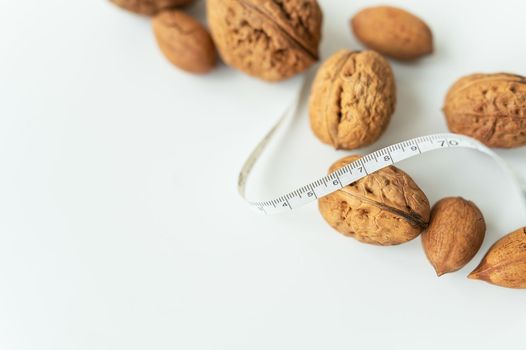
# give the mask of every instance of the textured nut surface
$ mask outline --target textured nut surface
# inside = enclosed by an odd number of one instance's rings
[[[495,285],[510,288],[526,288],[526,227],[517,230],[505,236],[499,240],[491,247],[478,266],[468,277],[472,279],[482,280]]]
[[[496,73],[494,74],[474,74],[461,78],[452,86],[447,94],[443,110],[445,114],[449,129],[453,132],[467,135],[475,138],[491,147],[511,148],[526,145],[526,77],[504,73]]]
[[[214,66],[217,59],[217,55],[214,44],[210,35],[206,29],[196,20],[190,16],[180,11],[174,10],[165,10],[156,15],[152,20],[152,24],[157,42],[161,50],[170,62],[182,69],[194,73],[205,73],[211,70]]]
[[[113,3],[120,7],[133,12],[145,15],[153,15],[161,10],[186,5],[194,1],[195,0],[109,0]]]
[[[323,217],[331,226],[344,235],[353,237],[362,242],[379,245],[394,245],[406,242],[413,239],[425,229],[429,221],[430,207],[427,197],[411,178],[404,172],[393,166],[389,166],[333,193],[319,199],[319,210]],[[359,156],[352,156],[341,159],[332,165],[328,172],[332,172],[359,158]]]
[[[460,197],[454,198],[445,198],[436,203],[431,212],[431,218],[428,228],[421,236],[423,246],[427,257],[433,266],[438,276],[461,269],[473,258],[480,248],[484,239],[486,228],[485,222],[482,214],[475,204]]]
[[[376,141],[380,137],[387,127],[394,111],[396,100],[395,82],[390,65],[383,57],[373,51],[355,52],[341,50],[326,60],[320,68],[312,85],[309,110],[311,128],[315,135],[323,142],[331,145],[337,149],[353,149],[368,145]]]
[[[226,63],[248,74],[265,80],[274,81],[283,80],[303,71],[318,60],[318,46],[320,41],[322,16],[320,8],[315,0],[208,0],[207,5],[208,20],[214,40],[223,59]]]
[[[351,26],[354,33],[359,40],[366,46],[385,55],[401,60],[411,60],[432,53],[433,49],[433,42],[432,33],[430,29],[424,21],[412,14],[404,10],[398,8],[386,6],[365,8],[355,15],[351,21]]]

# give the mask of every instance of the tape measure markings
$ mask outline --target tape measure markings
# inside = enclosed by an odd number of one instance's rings
[[[526,182],[512,170],[506,162],[492,150],[477,140],[467,136],[449,133],[444,133],[418,137],[388,146],[364,156],[327,175],[313,181],[277,198],[266,201],[247,201],[245,194],[247,181],[254,166],[261,155],[278,130],[284,125],[286,120],[296,115],[299,105],[307,99],[309,75],[311,79],[313,73],[303,76],[302,87],[298,90],[298,94],[289,108],[259,143],[245,162],[240,172],[238,182],[238,191],[248,204],[261,213],[272,214],[292,210],[321,198],[365,177],[372,173],[410,158],[435,150],[450,148],[464,148],[473,149],[488,155],[508,174],[523,196],[526,205]]]
[[[288,210],[292,210],[338,190],[364,177],[381,169],[417,155],[444,147],[458,147],[462,141],[460,136],[449,134],[438,134],[424,137],[420,137],[383,148],[348,164],[332,173],[270,201],[256,202],[249,203],[258,210],[267,214]],[[472,148],[478,148],[477,145],[464,141],[465,146]]]

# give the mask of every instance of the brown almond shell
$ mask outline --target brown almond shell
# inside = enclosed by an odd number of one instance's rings
[[[413,60],[429,54],[433,52],[433,38],[431,30],[427,24],[418,17],[405,10],[399,8],[388,6],[378,6],[365,8],[356,14],[351,20],[351,27],[356,37],[367,47],[390,57],[400,60]]]
[[[204,26],[200,24],[197,20],[181,11],[175,10],[165,10],[154,16],[152,20],[152,25],[156,40],[161,51],[169,61],[178,67],[188,72],[199,74],[203,74],[208,72],[215,66],[217,59],[217,54],[214,44],[210,35]]]
[[[526,289],[526,227],[517,230],[507,235],[500,239],[491,247],[478,266],[469,274],[468,278],[472,279],[481,280],[501,287]]]
[[[190,4],[195,0],[110,0],[111,2],[120,7],[129,11],[144,15],[151,16],[163,10],[168,9],[184,6]]]
[[[452,197],[442,199],[433,206],[429,225],[427,229],[421,236],[423,247],[427,257],[433,266],[438,276],[459,270],[467,264],[476,254],[480,248],[483,242],[486,230],[486,226],[484,218],[478,207],[472,202],[459,197]]]

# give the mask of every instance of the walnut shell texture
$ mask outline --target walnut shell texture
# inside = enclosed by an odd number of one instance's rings
[[[354,52],[342,49],[326,60],[320,68],[313,82],[309,105],[310,122],[311,128],[315,135],[324,143],[332,145],[336,149],[354,149],[374,143],[383,133],[387,127],[394,112],[396,101],[396,91],[394,77],[389,63],[380,55],[374,51]]]
[[[450,89],[446,97],[443,110],[445,114],[448,126],[451,131],[473,137],[491,147],[510,148],[526,145],[526,77],[504,73],[496,73],[494,74],[473,74],[459,79]]]
[[[351,27],[356,37],[367,47],[390,57],[401,60],[413,60],[429,54],[433,52],[433,38],[431,30],[425,22],[416,16],[402,9],[388,6],[379,6],[366,8],[356,14],[351,20]]]
[[[526,289],[526,227],[517,230],[505,236],[499,240],[491,247],[478,266],[467,278],[481,280],[499,286],[509,288],[517,288]]]
[[[152,26],[158,44],[161,50],[170,62],[182,69],[189,72],[200,74],[208,72],[215,66],[217,59],[216,49],[209,33],[197,20],[181,11],[175,10],[165,10],[154,16],[152,20]]]
[[[255,77],[269,81],[278,81],[286,79],[305,70],[318,60],[318,48],[321,36],[322,12],[315,0],[207,0],[207,6],[208,20],[214,40],[225,63]]]
[[[113,3],[122,8],[139,14],[151,16],[162,10],[172,8],[183,6],[189,4],[195,0],[109,0]]]
[[[378,245],[394,245],[403,243],[411,240],[418,236],[428,225],[430,214],[430,205],[426,196],[408,174],[393,166],[389,166],[335,192],[319,199],[319,210],[323,217],[331,226],[344,235],[353,237],[362,242]],[[333,172],[351,162],[360,158],[359,156],[349,156],[338,161],[331,166],[329,172]]]
[[[484,217],[476,205],[472,202],[459,197],[454,198],[445,198],[436,203],[432,209],[430,222],[427,230],[421,236],[423,246],[427,257],[433,266],[438,276],[461,269],[474,257],[480,248],[484,239],[486,228]]]

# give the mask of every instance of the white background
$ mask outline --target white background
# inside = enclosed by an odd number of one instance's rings
[[[466,268],[438,279],[423,253],[419,239],[397,247],[374,247],[341,236],[324,222],[314,204],[282,216],[262,217],[250,211],[236,194],[237,173],[247,154],[287,105],[298,87],[298,78],[277,85],[261,82],[221,65],[210,75],[198,77],[183,73],[165,61],[155,44],[148,19],[124,12],[104,1],[35,0],[14,1],[1,0],[0,23],[0,350],[53,349],[370,349],[374,348],[433,349],[455,348],[486,349],[523,347],[526,322],[526,291],[504,289],[465,278],[497,238],[526,224],[526,211],[509,180],[486,156],[465,150],[429,154],[401,163],[434,202],[447,195],[461,195],[478,203],[486,218],[488,230],[482,250]],[[434,30],[436,54],[412,64],[393,63],[398,89],[398,108],[384,137],[362,153],[414,136],[447,131],[441,109],[446,90],[459,77],[468,73],[506,71],[526,75],[526,4],[521,1],[413,1],[384,1],[399,4],[424,18]],[[325,173],[330,164],[349,152],[337,152],[318,142],[310,132],[304,112],[256,171],[251,194],[278,194]],[[322,58],[339,48],[361,49],[348,27],[349,17],[374,1],[320,1],[325,15]],[[526,177],[526,148],[498,152]],[[199,2],[189,10],[204,20],[204,2]]]

